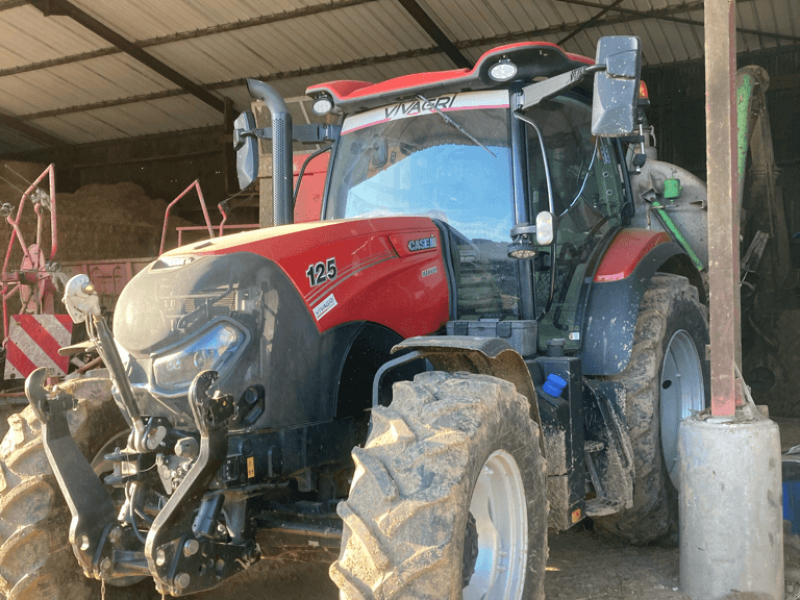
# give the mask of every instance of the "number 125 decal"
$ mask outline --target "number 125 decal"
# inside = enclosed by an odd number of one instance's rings
[[[308,269],[306,273],[312,287],[323,283],[329,280],[335,279],[337,275],[337,271],[335,258],[328,258],[323,262],[319,262],[309,265]]]

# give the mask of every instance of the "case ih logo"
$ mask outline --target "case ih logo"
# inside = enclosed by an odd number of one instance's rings
[[[454,94],[451,96],[443,96],[427,101],[418,100],[399,104],[385,108],[386,119],[391,119],[394,117],[402,115],[413,115],[425,112],[433,112],[435,108],[441,110],[452,108],[458,94]]]
[[[429,237],[415,240],[408,241],[408,250],[412,252],[425,250],[429,249],[436,248],[436,238],[433,234]]]

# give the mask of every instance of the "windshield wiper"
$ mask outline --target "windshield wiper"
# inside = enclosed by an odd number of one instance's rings
[[[448,123],[454,127],[477,145],[484,149],[496,158],[496,155],[487,147],[478,140],[461,126],[454,121],[443,112],[432,102],[420,94],[417,97],[431,106],[432,110],[438,114]]]

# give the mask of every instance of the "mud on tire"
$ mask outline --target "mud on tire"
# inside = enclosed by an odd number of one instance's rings
[[[706,407],[709,397],[709,375],[708,364],[704,357],[709,338],[706,309],[699,301],[697,289],[684,277],[668,274],[656,274],[652,279],[642,299],[635,329],[634,344],[630,360],[623,373],[606,379],[623,383],[626,390],[625,412],[634,456],[634,498],[632,508],[615,515],[595,519],[595,525],[600,530],[609,532],[634,544],[646,544],[677,533],[677,493],[671,481],[664,457],[661,422],[662,376],[665,354],[676,332],[684,331],[695,345],[702,375],[701,405]],[[677,443],[676,437],[666,444]]]
[[[100,596],[98,584],[84,577],[68,540],[71,516],[46,457],[42,441],[41,424],[30,406],[8,418],[9,429],[0,446],[0,597],[9,600],[74,600]],[[79,401],[77,409],[67,414],[70,429],[85,456],[91,461],[106,444],[128,428],[110,394],[104,399],[96,396]],[[98,385],[90,386],[95,392],[103,389],[103,381],[95,380]]]
[[[428,372],[394,386],[394,399],[390,407],[375,407],[372,416],[372,430],[365,447],[352,451],[356,468],[348,500],[340,503],[337,511],[345,523],[341,554],[329,571],[344,599],[459,599],[473,568],[472,586],[486,573],[483,553],[493,534],[503,530],[502,524],[488,524],[478,508],[473,503],[476,483],[487,465],[499,455],[518,468],[521,494],[519,514],[528,531],[520,531],[523,546],[511,539],[511,552],[497,554],[512,576],[496,571],[497,580],[517,578],[512,586],[522,587],[522,598],[538,600],[544,597],[543,587],[547,552],[546,534],[547,512],[545,465],[539,449],[539,428],[529,417],[529,405],[509,382],[481,375]],[[471,509],[477,511],[477,530]]]

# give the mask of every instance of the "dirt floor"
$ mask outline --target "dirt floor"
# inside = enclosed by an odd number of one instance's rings
[[[550,537],[550,557],[548,561],[545,589],[547,600],[691,600],[679,591],[679,553],[677,548],[657,547],[633,547],[601,537],[582,528]],[[264,560],[251,570],[229,581],[225,590],[217,590],[198,595],[198,599],[213,600],[337,600],[337,591],[327,574],[328,566],[335,556],[320,551],[307,553],[300,561],[295,557]],[[796,538],[787,549],[787,579],[800,575],[800,538]],[[725,600],[762,600],[759,596],[751,594],[730,594]],[[793,586],[786,594],[785,600],[795,600],[800,597],[800,588]]]
[[[580,525],[565,533],[549,535],[550,553],[547,568],[545,591],[548,600],[692,600],[679,590],[679,549],[663,546],[633,547],[593,532]],[[321,549],[309,549],[284,554],[276,558],[266,558],[251,569],[227,581],[223,588],[192,596],[198,600],[337,600],[338,592],[328,576],[328,567],[336,557],[334,552]],[[785,542],[785,571],[786,579],[785,600],[800,600],[800,537],[788,535]],[[783,451],[800,443],[800,419],[779,419]],[[143,582],[124,597],[110,592],[109,597],[142,600],[157,600],[161,596],[154,593],[150,584]],[[761,595],[731,593],[724,600],[765,600]]]
[[[651,599],[662,600],[687,600],[688,597],[675,590],[678,586],[678,550],[658,547],[632,548],[610,540],[600,538],[592,532],[584,529],[551,536],[545,588],[547,600],[587,600],[592,599],[615,600]],[[309,554],[305,562],[276,559],[265,560],[247,573],[230,581],[226,590],[208,592],[197,597],[206,600],[260,600],[266,597],[263,590],[270,590],[270,600],[334,600],[338,598],[337,590],[327,576],[327,567],[334,557],[320,553]]]
[[[679,552],[677,548],[657,546],[632,547],[580,527],[565,533],[549,535],[550,550],[545,587],[547,600],[691,600],[679,591]],[[327,574],[329,564],[336,558],[332,553],[320,550],[264,560],[249,571],[229,581],[224,590],[217,590],[198,595],[197,599],[214,600],[337,600],[337,591]],[[786,600],[800,600],[800,537],[787,535],[785,547]],[[800,443],[800,419],[779,419],[783,452]],[[763,600],[756,594],[730,594],[725,600]]]

